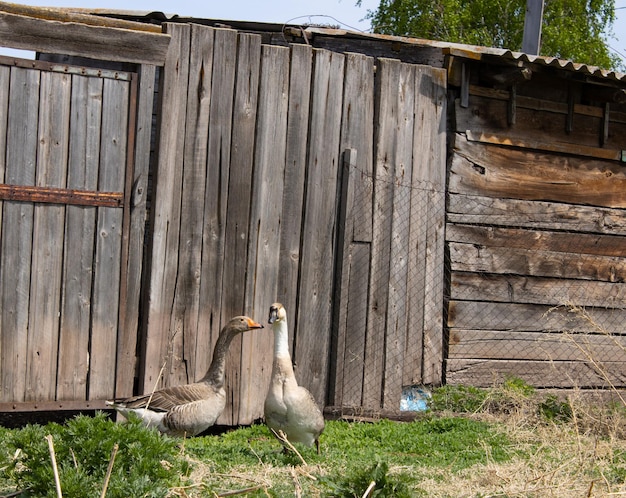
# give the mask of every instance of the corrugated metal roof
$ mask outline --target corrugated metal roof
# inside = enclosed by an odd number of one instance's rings
[[[318,34],[328,36],[344,37],[391,41],[421,47],[437,47],[449,54],[476,60],[480,60],[485,56],[499,57],[505,59],[536,64],[553,67],[582,74],[626,83],[626,74],[619,72],[603,69],[596,66],[550,57],[531,55],[506,49],[493,48],[414,38],[357,32],[341,29],[314,27],[309,27],[304,30],[312,34]]]
[[[604,79],[626,83],[626,73],[611,71],[587,64],[578,63],[553,57],[536,56],[510,50],[415,38],[369,33],[335,28],[292,24],[282,25],[282,29],[289,27],[295,27],[311,35],[317,35],[373,40],[390,41],[420,47],[433,47],[440,48],[444,53],[476,60],[480,60],[485,56],[497,57],[517,61],[543,65]],[[142,12],[107,9],[61,8],[58,11],[68,11],[87,14],[122,16],[131,14],[138,17],[144,17],[154,20],[155,12]],[[215,21],[226,25],[231,24],[236,27],[238,23],[245,24],[248,29],[252,27],[260,31],[276,31],[279,25],[274,23],[250,22],[246,21],[201,19],[204,21]],[[194,18],[183,18],[175,14],[165,14],[159,13],[163,21],[170,20],[174,22],[190,22]]]

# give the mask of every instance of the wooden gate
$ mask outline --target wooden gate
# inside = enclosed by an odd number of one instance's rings
[[[60,400],[73,400],[77,406],[94,406],[79,400],[102,400],[117,394],[132,393],[133,375],[115,380],[119,344],[130,344],[118,332],[125,320],[126,274],[137,86],[136,74],[98,69],[79,68],[61,64],[0,58],[0,355],[0,405],[10,410],[21,402],[58,407]],[[134,346],[129,357],[135,357]]]

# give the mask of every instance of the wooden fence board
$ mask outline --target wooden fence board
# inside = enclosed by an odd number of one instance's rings
[[[190,38],[189,65],[183,170],[181,200],[181,218],[185,221],[180,224],[179,265],[174,307],[175,321],[184,339],[182,352],[185,363],[185,372],[180,372],[179,377],[187,379],[182,383],[195,381],[204,375],[211,359],[211,337],[198,337],[198,325],[202,255],[203,209],[206,185],[207,155],[207,141],[211,100],[211,78],[213,66],[213,49],[214,31],[210,28],[194,24],[191,28]]]
[[[176,278],[178,265],[180,216],[180,203],[182,172],[184,125],[188,82],[190,29],[188,25],[176,24],[166,24],[165,28],[172,38],[163,70],[160,89],[162,100],[159,136],[159,154],[156,169],[157,182],[155,192],[151,224],[152,240],[148,308],[140,392],[149,392],[161,381],[160,373],[166,359],[171,361],[172,353],[171,335],[176,331],[170,331]],[[170,384],[167,375],[163,383]]]
[[[424,257],[423,276],[418,276],[417,281],[411,281],[410,309],[420,308],[416,322],[409,321],[408,332],[419,330],[423,315],[423,338],[407,337],[407,344],[411,344],[415,339],[418,347],[423,347],[422,376],[417,368],[410,368],[417,353],[407,352],[404,377],[405,385],[421,382],[429,384],[438,384],[442,381],[443,347],[443,320],[444,248],[446,172],[447,157],[446,150],[446,103],[447,95],[445,70],[422,66],[416,68],[416,120],[413,155],[416,161],[412,180],[413,196],[417,195],[417,210],[412,206],[411,227],[418,225],[416,241],[411,234],[411,244],[418,246],[416,267],[422,269],[421,257]]]
[[[480,195],[488,194],[495,197],[511,197],[519,199],[564,202],[575,204],[588,204],[602,207],[619,208],[626,208],[626,173],[618,162],[611,161],[593,160],[571,156],[542,153],[470,142],[464,136],[456,134],[450,173],[449,189],[453,192]]]
[[[95,232],[96,207],[68,206],[66,210],[64,253],[64,261],[73,263],[63,265],[62,307],[59,340],[57,400],[86,400],[89,370],[91,293]],[[98,168],[101,132],[103,79],[74,76],[72,83],[70,126],[72,133],[68,154],[68,173],[67,188],[97,191]]]
[[[25,401],[37,401],[54,399],[56,392],[56,368],[58,343],[65,207],[58,205],[35,204],[34,212],[30,297],[26,390]],[[67,176],[67,144],[69,140],[69,133],[71,90],[71,76],[60,73],[41,73],[41,93],[39,115],[37,161],[35,184],[39,186],[65,187]]]
[[[10,67],[0,65],[0,183],[5,183],[4,179],[6,167],[6,146],[7,130],[8,108],[10,73]],[[0,229],[2,225],[2,209],[3,203],[0,199]]]
[[[451,267],[452,271],[466,271],[496,273],[509,273],[535,276],[575,278],[593,281],[617,282],[626,280],[626,259],[618,257],[587,256],[576,253],[574,247],[570,253],[561,252],[478,246],[474,244],[466,244],[449,242]]]
[[[415,98],[415,68],[409,64],[400,64],[399,69],[397,90],[392,94],[397,98],[395,132],[393,138],[393,155],[389,158],[394,164],[392,179],[394,184],[393,201],[389,207],[391,211],[390,248],[390,259],[388,289],[388,304],[386,312],[386,326],[384,347],[384,364],[382,408],[387,410],[399,407],[402,390],[403,358],[406,346],[408,302],[408,272],[410,261],[409,241],[410,230],[411,196],[412,186],[409,180],[413,177],[413,146]]]
[[[462,384],[480,387],[490,387],[500,383],[512,376],[520,378],[529,384],[538,388],[565,388],[574,386],[580,388],[607,388],[613,385],[623,385],[626,381],[626,373],[621,362],[606,362],[599,368],[590,362],[523,361],[467,360],[448,360],[446,378],[447,384]]]
[[[276,299],[280,269],[281,219],[285,169],[290,69],[289,65],[290,51],[286,48],[263,45],[262,49],[259,94],[264,97],[259,101],[254,160],[254,176],[250,217],[250,226],[246,298],[246,308],[262,323],[266,323],[269,307]],[[244,335],[242,339],[241,360],[241,383],[235,386],[239,399],[239,423],[247,424],[263,416],[264,401],[270,381],[271,370],[270,363],[273,353],[272,331],[268,329]],[[295,309],[290,312],[291,318]]]
[[[128,231],[125,235],[129,237],[127,272],[126,313],[118,342],[118,352],[115,397],[124,397],[132,395],[137,371],[137,348],[141,326],[139,316],[142,294],[142,278],[144,266],[144,240],[147,210],[148,182],[150,163],[151,138],[153,133],[152,116],[155,94],[155,85],[156,67],[148,64],[142,64],[139,69],[139,81],[136,130],[130,220]]]
[[[400,73],[400,61],[379,58],[377,66],[376,102],[378,114],[375,140],[374,195],[370,280],[368,304],[368,322],[367,326],[363,388],[363,406],[370,408],[380,408],[382,400],[382,389],[381,380],[384,374],[384,341],[388,300],[388,286],[390,271],[390,243],[392,218],[390,209],[393,199],[394,184],[395,150],[394,132],[397,125],[398,105],[397,95]]]
[[[341,140],[340,148],[343,152],[342,189],[340,195],[341,203],[338,221],[338,248],[335,271],[336,279],[336,294],[333,311],[333,356],[331,360],[331,378],[336,379],[331,384],[328,398],[331,404],[340,405],[360,406],[362,398],[365,338],[367,323],[370,248],[372,236],[373,157],[374,97],[374,58],[356,54],[346,54],[345,80]]]
[[[245,301],[250,282],[247,282],[249,237],[253,236],[251,232],[250,211],[253,183],[255,143],[255,137],[261,65],[261,40],[259,36],[239,34],[238,39],[238,48],[235,75],[235,84],[228,193],[228,206],[225,233],[225,248],[221,303],[222,323],[237,315],[251,312]],[[226,370],[227,399],[233,404],[224,411],[221,419],[223,423],[236,424],[241,413],[240,396],[245,395],[242,358],[242,341],[250,340],[249,337],[238,336],[232,341],[227,359]],[[258,403],[254,403],[254,409],[258,409]],[[255,419],[250,417],[248,423]]]
[[[626,220],[621,209],[616,209],[560,203],[500,198],[477,195],[468,195],[449,193],[448,217],[448,223],[458,223],[479,224],[499,226],[510,226],[552,230],[567,230],[579,232],[600,233],[626,236]]]
[[[506,274],[502,275],[475,273],[453,272],[451,276],[450,297],[454,300],[472,300],[502,302],[510,302],[536,304],[545,304],[553,306],[567,306],[615,308],[622,308],[626,300],[626,284],[622,282],[612,283],[560,278],[540,278],[529,276]]]
[[[0,327],[1,331],[0,359],[2,398],[6,401],[24,401],[26,386],[26,368],[30,282],[30,266],[32,246],[32,235],[34,207],[31,203],[5,202],[3,208],[3,221],[0,254],[1,279],[0,286],[2,315]],[[10,88],[23,88],[22,92],[11,93],[8,104],[7,146],[5,178],[6,183],[18,185],[33,185],[35,180],[37,140],[37,121],[30,118],[24,121],[24,117],[37,116],[39,103],[39,72],[20,68],[11,68]]]
[[[329,264],[332,264],[335,249],[336,205],[337,186],[340,163],[339,146],[344,76],[344,55],[316,49],[314,53],[313,83],[311,101],[311,117],[309,129],[309,143],[307,163],[307,178],[304,220],[302,231],[302,244],[299,297],[297,316],[298,333],[293,358],[297,366],[296,373],[299,381],[310,390],[319,404],[324,402],[327,380],[331,322],[332,278],[328,278]]]
[[[506,360],[545,361],[576,361],[619,362],[626,363],[626,338],[622,335],[557,333],[499,331],[451,329],[450,335],[448,359],[483,359]]]
[[[599,332],[599,328],[606,334],[619,334],[624,332],[623,323],[626,323],[626,310],[618,309],[586,308],[583,313],[572,313],[567,306],[553,307],[546,305],[499,303],[479,301],[451,301],[449,307],[448,324],[450,328],[469,329],[527,331],[554,331]]]
[[[115,393],[115,368],[117,353],[119,298],[120,289],[123,216],[123,209],[99,207],[97,217],[96,233],[95,264],[93,280],[92,327],[89,395],[90,399],[100,399],[110,397]],[[106,191],[124,191],[126,171],[128,115],[130,86],[128,82],[108,79],[104,81],[103,96],[102,139],[100,153],[100,169],[98,181],[98,189]]]
[[[214,36],[214,48],[211,81],[211,101],[209,119],[207,154],[207,174],[204,204],[204,220],[200,293],[200,313],[198,323],[198,342],[210,339],[208,359],[211,357],[211,352],[223,323],[222,296],[225,250],[225,234],[227,219],[229,173],[231,162],[231,142],[237,49],[237,31],[225,29],[216,29]],[[211,362],[207,360],[206,366]]]
[[[335,357],[331,359],[331,377],[335,382],[330,384],[329,401],[333,406],[360,406],[362,398],[365,340],[365,332],[367,325],[367,315],[362,308],[367,306],[367,291],[369,284],[369,271],[364,270],[369,266],[370,244],[364,243],[355,243],[353,239],[354,210],[356,190],[356,185],[363,175],[357,168],[357,149],[345,149],[343,157],[343,167],[340,209],[338,219],[338,232],[337,241],[338,249],[336,273],[338,279],[337,283],[333,321],[336,328],[336,335],[333,339],[333,346]]]
[[[527,249],[537,251],[552,251],[568,253],[575,252],[582,255],[593,255],[621,257],[625,254],[624,247],[626,243],[626,237],[623,236],[561,232],[532,230],[515,228],[502,228],[487,226],[480,226],[456,224],[449,224],[446,233],[446,240],[450,241],[494,247]]]
[[[281,242],[280,251],[280,268],[278,279],[277,299],[284,305],[288,315],[288,322],[292,330],[288,343],[293,346],[293,336],[298,327],[296,319],[297,311],[298,278],[301,259],[301,232],[304,203],[304,192],[310,109],[311,81],[313,52],[309,45],[291,45],[290,81],[289,88],[285,170],[284,177],[282,222],[280,233]]]

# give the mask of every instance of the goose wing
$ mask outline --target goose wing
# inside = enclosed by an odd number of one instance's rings
[[[213,396],[217,396],[217,391],[213,388],[205,383],[194,383],[185,385],[169,387],[147,394],[130,397],[115,403],[128,409],[148,408],[154,411],[169,411],[176,406],[203,400],[207,400]]]

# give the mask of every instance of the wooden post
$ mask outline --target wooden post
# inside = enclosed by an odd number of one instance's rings
[[[522,47],[522,52],[533,55],[538,55],[539,51],[541,36],[541,29],[544,5],[544,0],[527,0]]]

